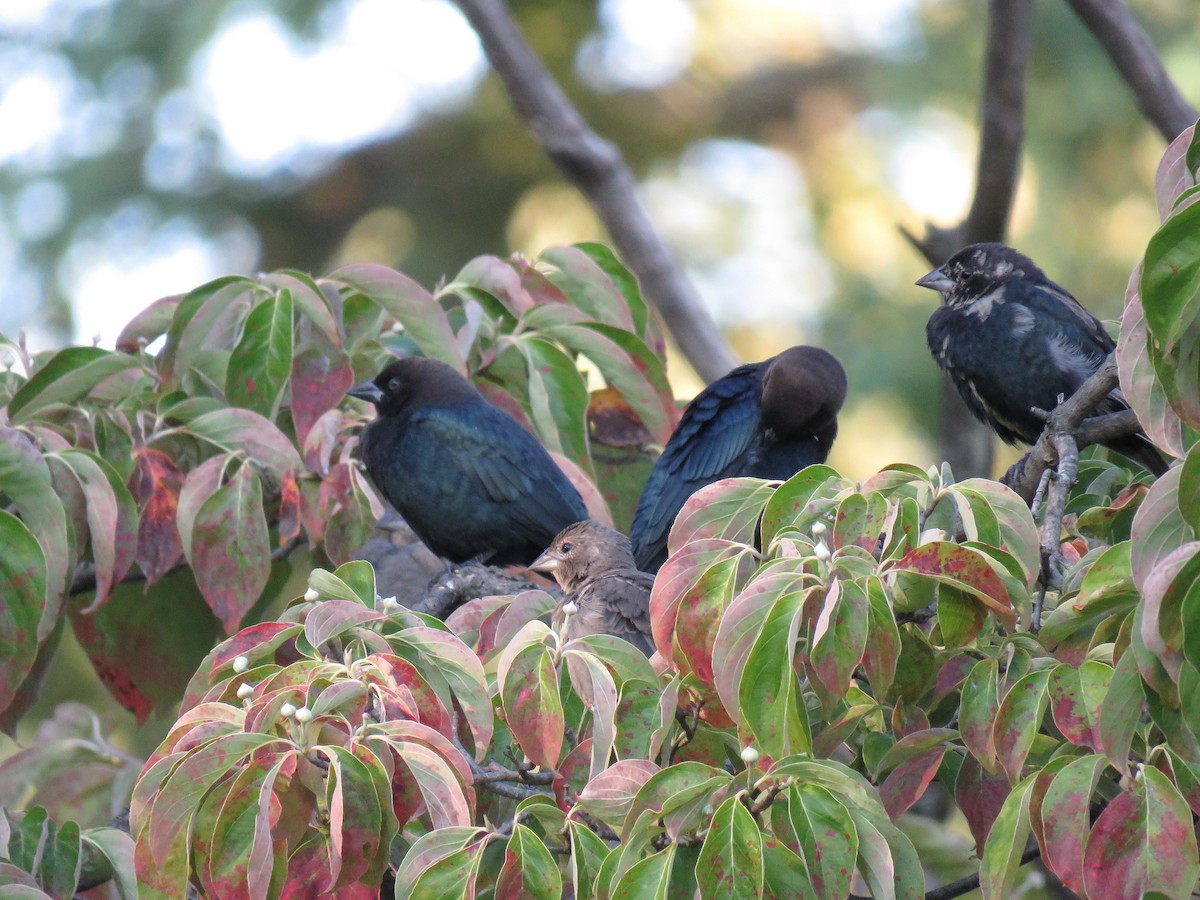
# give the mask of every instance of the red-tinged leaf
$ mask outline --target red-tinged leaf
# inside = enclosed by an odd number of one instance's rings
[[[919,572],[971,594],[980,600],[1009,628],[1016,626],[1017,614],[1012,607],[1003,582],[979,551],[949,542],[929,542],[909,552],[889,569],[893,572]]]
[[[812,752],[812,739],[808,714],[801,694],[795,666],[796,648],[806,593],[788,591],[776,599],[766,620],[747,657],[738,690],[738,706],[744,723],[754,734],[757,749],[776,760],[793,754]]]
[[[539,256],[539,262],[550,265],[544,269],[546,277],[565,294],[569,301],[596,321],[610,324],[628,331],[633,331],[634,322],[626,300],[615,282],[603,268],[580,247],[570,246],[558,246],[545,249]]]
[[[1005,898],[1014,896],[1020,858],[1024,851],[1030,831],[1030,801],[1035,778],[1031,776],[1015,786],[1005,801],[988,834],[987,841],[982,847],[982,856],[980,872],[980,885],[984,898]]]
[[[871,768],[872,774],[885,772],[933,749],[942,747],[959,737],[959,732],[949,728],[930,728],[927,724],[924,728],[907,733],[888,749]]]
[[[495,895],[496,900],[554,900],[562,895],[562,879],[554,859],[544,844],[531,829],[518,823],[514,827],[505,850],[504,861],[496,882]]]
[[[762,896],[764,874],[763,865],[762,835],[756,822],[738,796],[727,798],[714,813],[697,865],[697,879],[700,896],[706,898],[757,898]]]
[[[241,336],[230,355],[225,384],[225,393],[230,405],[254,410],[271,421],[276,417],[292,367],[294,344],[294,318],[292,293],[286,289],[281,289],[254,305],[243,324]]]
[[[499,686],[506,720],[515,740],[530,761],[546,769],[554,769],[562,755],[565,723],[557,675],[550,652],[542,644],[532,644],[522,649],[513,659]]]
[[[142,448],[135,452],[136,470],[130,485],[131,491],[140,509],[135,561],[146,578],[147,585],[151,585],[173,569],[185,557],[177,523],[177,511],[184,477],[171,458],[157,450]]]
[[[1140,296],[1138,292],[1141,276],[1141,266],[1137,265],[1131,274],[1126,293],[1125,305],[1116,352],[1121,391],[1150,439],[1156,446],[1177,457],[1184,456],[1182,424],[1156,376],[1148,345],[1149,336]]]
[[[278,530],[279,546],[284,547],[300,537],[302,525],[301,518],[301,503],[300,488],[294,473],[290,471],[284,475],[280,487]]]
[[[332,357],[314,348],[309,349],[296,355],[291,365],[291,410],[298,443],[303,447],[314,426],[327,412],[337,407],[354,382],[354,373],[348,356],[343,355]]]
[[[975,664],[963,685],[959,713],[959,729],[965,746],[985,770],[992,773],[996,772],[996,748],[993,728],[999,708],[998,681],[999,664],[995,657],[981,660]]]
[[[1071,743],[1095,750],[1100,750],[1099,721],[1101,705],[1108,692],[1114,669],[1097,661],[1087,660],[1077,669],[1062,664],[1053,670],[1049,683],[1051,710],[1056,726]]]
[[[584,738],[561,761],[555,772],[552,788],[556,804],[562,812],[569,813],[576,802],[579,794],[589,782],[592,739]]]
[[[652,630],[658,651],[685,672],[693,671],[704,684],[711,685],[713,681],[711,658],[713,645],[723,612],[737,590],[750,550],[743,545],[720,540],[704,540],[689,543],[667,560],[654,582],[649,603]]]
[[[540,590],[529,590],[517,595],[503,612],[495,628],[494,647],[509,648],[516,636],[528,623],[551,613],[556,605],[554,598]]]
[[[318,749],[330,762],[326,790],[326,801],[329,811],[330,856],[331,862],[331,890],[357,882],[370,872],[377,879],[382,872],[386,848],[381,847],[380,836],[383,829],[385,810],[381,808],[378,791],[374,782],[375,772],[347,749],[335,746],[323,746]]]
[[[567,457],[586,470],[590,468],[586,423],[586,412],[588,397],[586,383],[573,358],[549,340],[530,335],[515,342],[512,347],[524,358],[527,402],[534,430],[548,450]]]
[[[592,732],[593,747],[591,775],[594,776],[607,767],[616,737],[616,722],[617,690],[612,676],[601,660],[590,653],[569,649],[564,653],[571,683],[584,705],[592,713]]]
[[[732,776],[723,769],[695,761],[676,763],[653,774],[639,789],[634,802],[626,814],[621,836],[625,841],[629,840],[643,812],[649,811],[660,819],[669,837],[674,841],[684,834],[706,824],[711,814],[703,814],[703,807],[715,794],[722,793],[731,785]]]
[[[181,543],[186,553],[192,542],[192,532],[197,512],[201,507],[217,490],[221,485],[226,469],[233,458],[231,454],[212,457],[188,473],[180,492],[177,504],[176,520]]]
[[[293,638],[304,628],[301,624],[274,621],[256,624],[243,629],[220,644],[213,654],[209,678],[215,679],[232,673],[232,664],[237,657],[245,656],[249,659],[251,668],[266,662],[274,661],[276,651],[287,641]]]
[[[136,354],[146,346],[166,334],[177,307],[183,295],[176,294],[162,297],[152,303],[134,316],[124,327],[116,339],[115,348],[120,352],[128,354]]]
[[[993,728],[993,734],[998,762],[1012,784],[1016,784],[1021,778],[1026,757],[1040,728],[1048,700],[1047,686],[1049,675],[1048,670],[1037,670],[1024,676],[1014,683],[1000,704]]]
[[[402,688],[406,689],[411,700],[410,705],[415,707],[411,717],[432,728],[449,740],[455,736],[454,720],[434,689],[416,666],[407,660],[393,655],[377,654],[371,657],[379,673],[386,677],[386,681],[379,681],[371,676],[371,681],[391,689]]]
[[[1153,892],[1171,898],[1187,898],[1193,890],[1200,872],[1196,838],[1191,813],[1184,799],[1162,773],[1151,767],[1142,767],[1129,788],[1111,801],[1096,822],[1088,839],[1084,857],[1084,883],[1088,896],[1094,900],[1105,900],[1143,896]]]
[[[417,839],[408,850],[396,873],[395,897],[444,897],[469,896],[482,853],[487,844],[487,830],[468,826],[446,828],[426,833]]]
[[[806,531],[819,516],[836,506],[836,499],[842,490],[851,485],[835,470],[825,465],[814,465],[806,468],[794,475],[773,492],[762,512],[761,529],[761,543],[765,551],[770,549],[779,533],[783,528],[796,527]]]
[[[581,242],[573,245],[574,249],[583,253],[607,275],[623,296],[633,321],[633,329],[658,356],[665,355],[665,341],[657,321],[641,295],[637,279],[616,257],[612,249],[601,243]]]
[[[296,448],[274,423],[252,410],[235,408],[222,408],[196,417],[187,423],[186,431],[230,453],[240,452],[281,475],[289,470],[301,470],[303,465]]]
[[[0,631],[5,637],[0,643],[0,713],[7,709],[30,672],[38,653],[38,625],[45,603],[45,557],[37,540],[18,518],[0,509],[0,559]]]
[[[921,797],[936,774],[947,749],[944,745],[926,751],[906,760],[894,769],[880,786],[880,797],[891,818],[894,822]]]
[[[974,478],[949,486],[948,493],[966,500],[966,504],[959,504],[960,513],[966,507],[972,512],[966,517],[971,524],[967,531],[968,539],[980,541],[1008,553],[1019,562],[1024,572],[1027,586],[1031,586],[1039,573],[1041,563],[1038,531],[1027,502],[1005,485],[988,479]],[[988,518],[988,529],[995,528],[995,534],[987,533],[980,528],[980,516]]]
[[[1200,207],[1193,205],[1179,205],[1150,239],[1145,251],[1140,289],[1146,320],[1153,343],[1164,354],[1170,354],[1183,337],[1195,324],[1197,313],[1197,290],[1200,285],[1200,254],[1196,253],[1197,223],[1200,219]]]
[[[795,593],[805,594],[812,589],[810,577],[803,572],[803,562],[799,560],[783,560],[761,571],[730,601],[723,615],[714,641],[712,654],[714,683],[724,708],[740,720],[738,694],[746,660],[766,621],[776,600],[785,595]]]
[[[255,280],[246,276],[227,276],[214,280],[191,291],[179,300],[167,332],[165,345],[156,360],[165,391],[178,389],[183,378],[193,366],[199,366],[217,347],[226,353],[234,342],[236,327],[261,289]]]
[[[344,266],[331,273],[328,279],[342,284],[364,295],[396,319],[421,350],[423,355],[441,360],[451,365],[462,374],[467,374],[467,366],[444,311],[427,291],[410,278],[385,266],[367,263]]]
[[[847,495],[838,506],[834,515],[830,548],[835,549],[845,546],[858,546],[873,552],[880,535],[887,512],[887,504],[882,495],[876,492],[862,493],[855,492]]]
[[[1104,757],[1097,755],[1090,755],[1061,764],[1057,771],[1048,770],[1038,777],[1034,792],[1031,814],[1038,833],[1044,862],[1071,891],[1084,895],[1084,854],[1090,826],[1092,797],[1099,777],[1105,766]]]
[[[964,654],[952,657],[944,662],[939,668],[933,697],[933,708],[947,697],[959,690],[977,661],[974,657]]]
[[[764,506],[774,490],[770,482],[752,478],[737,478],[719,481],[700,489],[689,498],[677,515],[668,539],[668,553],[673,556],[686,544],[696,541],[717,538],[750,546],[754,544],[756,528]]]
[[[576,900],[592,900],[595,881],[610,852],[609,846],[589,828],[578,821],[568,820],[567,826],[570,842],[570,877]]]
[[[248,461],[243,463],[229,483],[219,488],[201,504],[195,515],[188,554],[199,588],[213,612],[222,622],[228,635],[234,633],[245,615],[258,599],[269,578],[271,566],[269,537],[263,507],[261,482],[252,464]]]
[[[1200,576],[1200,542],[1193,541],[1176,548],[1161,559],[1143,585],[1140,636],[1145,649],[1155,656],[1176,682],[1179,677],[1184,631],[1183,604]]]
[[[133,563],[136,547],[137,510],[132,496],[110,464],[86,450],[68,450],[53,457],[66,464],[75,477],[86,499],[87,527],[96,575],[96,594],[87,612],[93,611],[106,601],[114,585],[121,581]]]
[[[1186,129],[1171,142],[1161,158],[1155,174],[1155,197],[1160,219],[1165,220],[1170,214],[1175,202],[1184,191],[1196,184],[1195,177],[1189,169],[1187,162],[1188,149],[1192,142],[1195,129],[1194,125]]]
[[[28,421],[40,410],[55,404],[73,404],[92,393],[97,386],[117,373],[142,369],[138,357],[97,347],[71,347],[59,351],[33,374],[10,399],[7,405],[8,420],[15,425]]]
[[[551,458],[579,493],[591,518],[612,527],[612,517],[607,502],[597,486],[581,467],[568,458],[557,453],[548,451]]]
[[[318,647],[330,640],[358,625],[386,619],[386,614],[364,606],[358,600],[328,599],[317,603],[306,617],[304,625],[305,637],[314,647]]]
[[[351,560],[367,540],[376,523],[384,515],[384,508],[360,471],[349,463],[341,463],[333,469],[321,486],[321,507],[329,512],[323,536],[325,554],[337,565]]]
[[[1134,734],[1145,711],[1145,698],[1141,679],[1133,653],[1124,653],[1115,667],[1107,694],[1100,706],[1099,737],[1102,745],[1101,750],[1116,769],[1125,775],[1129,775],[1129,754]]]
[[[849,894],[852,874],[859,847],[857,831],[846,807],[827,788],[798,780],[781,792],[770,808],[772,830],[779,839],[804,862],[816,896],[823,898],[845,897]]]
[[[470,824],[473,818],[474,792],[464,787],[464,774],[456,770],[451,763],[461,764],[458,752],[443,746],[440,750],[431,749],[432,741],[429,745],[409,740],[392,743],[417,783],[425,802],[433,827],[438,829]],[[427,733],[437,734],[427,728]],[[418,723],[404,723],[411,726]]]
[[[1011,791],[1007,778],[1000,772],[993,773],[983,768],[974,755],[967,755],[961,764],[955,783],[955,801],[965,817],[975,842],[976,854],[982,854],[991,828]]]
[[[861,662],[868,637],[869,605],[864,587],[852,581],[835,580],[832,587],[825,597],[813,630],[810,657],[812,669],[819,682],[830,695],[840,698],[845,695],[855,671]]]
[[[872,576],[867,583],[867,638],[862,657],[862,666],[866,673],[872,695],[879,701],[883,701],[888,695],[894,680],[901,649],[901,640],[895,617],[887,599],[887,594],[882,582],[878,577]]]
[[[764,886],[764,896],[776,900],[821,900],[812,885],[805,861],[781,842],[768,835],[763,835]]]
[[[537,302],[545,302],[545,298],[534,299],[518,272],[518,268],[530,268],[519,260],[508,261],[494,256],[480,256],[469,261],[442,291],[446,292],[457,291],[467,287],[479,289],[499,301],[503,308],[515,319],[534,307]],[[556,291],[555,302],[565,302],[565,297]],[[545,280],[536,270],[532,270],[534,274]]]
[[[629,759],[619,761],[589,781],[579,794],[577,802],[591,815],[611,828],[619,829],[640,788],[660,769],[650,760]]]
[[[66,579],[74,554],[74,547],[69,540],[67,515],[62,502],[54,492],[51,474],[43,455],[34,442],[21,431],[0,426],[0,490],[15,506],[24,524],[40,546],[44,559],[42,564],[44,595],[39,605],[40,617],[37,628],[37,641],[44,642],[58,622],[66,587]]]

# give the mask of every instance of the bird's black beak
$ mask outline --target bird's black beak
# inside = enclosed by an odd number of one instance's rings
[[[353,397],[370,402],[377,405],[382,401],[384,396],[382,390],[372,381],[365,381],[353,387],[347,391],[347,395]]]
[[[949,292],[954,286],[953,280],[939,267],[933,270],[915,282],[916,285],[943,293]]]
[[[553,576],[557,571],[559,560],[551,555],[550,549],[540,555],[529,567],[531,570]]]

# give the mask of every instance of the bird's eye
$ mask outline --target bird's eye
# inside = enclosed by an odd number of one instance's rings
[[[393,377],[388,382],[388,389],[389,393],[396,394],[400,392],[402,384],[401,379],[397,377]]]
[[[573,549],[574,545],[570,542],[563,542],[560,546],[560,551],[563,553],[570,553]]]

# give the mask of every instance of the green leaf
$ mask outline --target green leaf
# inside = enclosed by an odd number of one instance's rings
[[[944,584],[948,584],[974,596],[996,615],[1009,628],[1015,627],[1017,616],[1003,582],[980,551],[953,543],[934,541],[923,545],[911,551],[889,568],[892,573],[914,572],[929,576]]]
[[[845,695],[855,671],[862,660],[868,637],[869,612],[870,606],[863,586],[851,581],[835,580],[825,598],[813,629],[810,663],[817,680],[830,695],[839,699]]]
[[[1149,336],[1138,288],[1141,277],[1140,263],[1132,272],[1128,283],[1120,333],[1116,351],[1121,391],[1151,440],[1156,446],[1178,457],[1184,453],[1182,422],[1172,407],[1168,396],[1156,375],[1153,358],[1148,346]]]
[[[585,382],[574,361],[552,342],[537,337],[525,336],[514,345],[526,360],[530,417],[539,437],[548,449],[566,456],[587,472],[591,471],[586,420],[588,396]]]
[[[1091,822],[1092,797],[1105,763],[1104,756],[1094,754],[1067,762],[1047,779],[1039,777],[1036,784],[1040,788],[1044,780],[1049,780],[1040,798],[1035,790],[1031,813],[1039,838],[1045,863],[1068,888],[1080,894],[1084,892],[1084,853]]]
[[[0,556],[0,633],[6,637],[0,644],[0,712],[7,709],[33,666],[39,648],[38,625],[45,603],[45,557],[36,539],[18,518],[0,509],[0,544],[4,549]]]
[[[562,754],[565,724],[559,684],[552,657],[544,645],[532,644],[523,648],[512,660],[499,685],[506,719],[513,736],[527,757],[536,765],[551,769],[557,766]]]
[[[863,811],[850,807],[849,811],[858,834],[859,844],[858,869],[870,889],[870,895],[877,900],[923,900],[925,888],[923,871],[911,841],[887,819],[868,816]]]
[[[570,874],[576,900],[590,900],[594,896],[593,886],[601,867],[611,852],[607,843],[579,821],[569,819],[567,826],[571,845]]]
[[[58,352],[29,379],[13,396],[7,405],[8,419],[14,424],[30,421],[39,410],[54,404],[73,404],[87,396],[104,380],[123,371],[142,368],[137,357],[96,347],[70,347]]]
[[[1169,353],[1187,330],[1195,323],[1200,312],[1200,299],[1196,296],[1200,285],[1200,206],[1192,205],[1174,211],[1151,238],[1147,246],[1142,266],[1141,295],[1147,324],[1153,342],[1165,353]]]
[[[572,246],[585,254],[609,277],[625,299],[632,319],[634,331],[653,349],[661,355],[664,343],[661,331],[653,315],[641,295],[637,280],[629,270],[624,267],[610,248],[603,244],[591,242],[580,242]]]
[[[533,900],[553,900],[561,895],[562,881],[557,865],[543,842],[527,827],[519,823],[514,826],[506,847],[504,861],[495,888],[495,897],[499,900],[503,898],[529,898]]]
[[[1021,780],[1025,760],[1039,731],[1048,701],[1048,690],[1049,670],[1042,669],[1031,672],[1016,681],[1001,701],[993,727],[993,734],[998,762],[1014,785]]]
[[[447,898],[473,896],[473,883],[487,843],[485,829],[466,826],[458,826],[434,830],[419,837],[408,850],[396,873],[394,897],[398,900],[407,900],[414,897]]]
[[[814,465],[806,468],[794,475],[774,491],[762,512],[761,529],[761,541],[764,549],[771,549],[782,528],[792,527],[807,531],[812,522],[836,505],[836,496],[850,484],[833,468],[823,465]]]
[[[858,854],[858,834],[852,818],[845,805],[824,787],[799,781],[786,787],[770,808],[772,831],[788,848],[799,856],[816,895],[823,898],[845,897],[850,891],[852,873]]]
[[[230,356],[225,385],[226,397],[231,405],[251,409],[272,421],[276,416],[292,369],[293,359],[293,300],[290,290],[283,289],[253,307],[244,323],[241,337]]]
[[[243,452],[250,458],[281,474],[291,471],[303,471],[303,464],[294,446],[272,422],[252,410],[227,408],[200,415],[186,424],[186,431],[229,452]]]
[[[766,620],[747,657],[738,690],[739,709],[744,722],[754,734],[758,749],[776,759],[798,753],[810,752],[812,748],[811,730],[794,665],[797,644],[806,593],[788,592],[776,599]]]
[[[1031,775],[1017,785],[1005,801],[992,827],[982,853],[980,873],[980,888],[984,898],[1001,900],[1014,896],[1020,862],[1030,831],[1030,799],[1036,775]]]
[[[993,727],[999,709],[998,690],[999,661],[995,658],[979,660],[973,667],[962,686],[959,714],[959,729],[965,746],[988,772],[996,772],[996,751]]]
[[[762,843],[763,839],[757,823],[738,797],[734,796],[727,799],[717,808],[704,841],[697,867],[697,880],[701,898],[757,898],[762,896],[764,879]]]

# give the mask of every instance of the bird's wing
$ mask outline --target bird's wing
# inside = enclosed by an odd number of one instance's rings
[[[518,424],[489,406],[471,407],[464,416],[461,409],[432,409],[425,411],[423,428],[449,451],[442,457],[443,477],[471,479],[478,484],[489,499],[502,506],[513,523],[538,531],[548,531],[547,542],[565,525],[587,517],[586,509],[578,493],[533,436]]]
[[[631,538],[638,563],[644,567],[665,551],[666,538],[677,514],[691,494],[702,487],[724,477],[734,464],[754,443],[760,426],[762,362],[740,367],[707,387],[689,404],[651,472],[639,501],[631,531]]]
[[[604,632],[622,638],[635,645],[649,656],[654,650],[648,611],[649,596],[653,583],[653,577],[636,570],[618,570],[607,573],[579,589],[576,603],[581,607],[597,608],[602,611]]]

